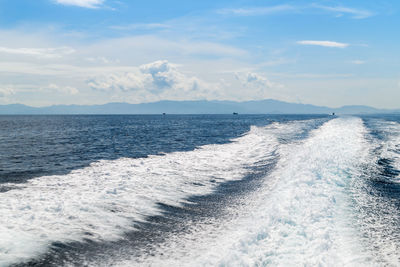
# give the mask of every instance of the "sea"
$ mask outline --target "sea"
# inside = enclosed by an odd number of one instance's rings
[[[400,266],[400,115],[328,116],[324,115],[106,115],[0,116],[0,266]]]

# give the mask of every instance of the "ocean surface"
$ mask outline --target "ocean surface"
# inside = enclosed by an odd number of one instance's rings
[[[174,115],[72,116],[0,116],[0,266],[400,266],[400,115],[341,116],[309,115]]]

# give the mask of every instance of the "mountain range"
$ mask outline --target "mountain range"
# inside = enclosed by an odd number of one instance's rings
[[[238,102],[232,101],[208,101],[204,100],[198,101],[162,101],[147,103],[136,104],[122,103],[111,103],[100,105],[56,105],[44,107],[35,107],[19,104],[0,105],[0,114],[4,115],[21,114],[31,115],[38,114],[160,114],[164,113],[169,114],[231,114],[234,112],[242,114],[330,114],[334,112],[337,114],[367,114],[390,113],[400,113],[400,109],[379,109],[367,106],[355,105],[336,108],[306,104],[292,103],[269,99],[264,100]]]

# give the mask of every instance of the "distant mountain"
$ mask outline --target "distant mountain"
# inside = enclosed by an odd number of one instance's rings
[[[121,103],[110,103],[102,105],[57,105],[37,108],[20,104],[0,105],[0,114],[4,115],[19,114],[93,114],[160,114],[164,113],[171,114],[230,114],[234,112],[241,114],[329,114],[333,112],[340,114],[362,114],[385,113],[400,113],[400,110],[377,109],[369,106],[344,106],[340,108],[333,108],[304,104],[291,103],[270,99],[265,100],[237,102],[233,101],[163,101],[148,103],[137,104]]]

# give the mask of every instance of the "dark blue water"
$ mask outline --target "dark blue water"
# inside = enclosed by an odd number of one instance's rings
[[[67,116],[0,116],[0,183],[9,182],[23,182],[30,178],[48,175],[67,173],[71,170],[84,167],[95,161],[102,159],[115,159],[123,157],[135,158],[175,151],[187,151],[206,144],[220,144],[228,142],[231,138],[239,136],[249,130],[251,125],[262,126],[278,121],[282,122],[326,117],[315,115],[306,116],[302,115],[240,115],[236,116],[230,115],[120,115],[78,116],[71,115]]]

